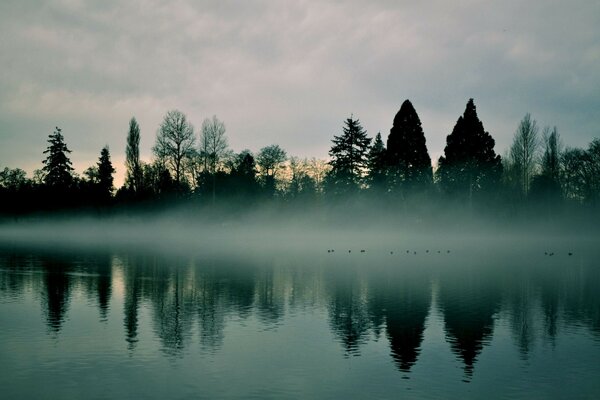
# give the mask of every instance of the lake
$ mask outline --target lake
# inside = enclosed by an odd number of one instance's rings
[[[539,243],[531,246],[505,245],[414,248],[374,246],[365,249],[323,245],[311,251],[267,254],[215,254],[164,252],[132,247],[87,249],[5,245],[0,250],[0,383],[3,399],[108,399],[129,397],[154,399],[223,398],[600,398],[600,250],[593,244],[569,244],[559,241],[547,247]]]

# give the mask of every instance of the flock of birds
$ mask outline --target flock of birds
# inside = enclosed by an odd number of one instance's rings
[[[554,256],[555,254],[556,253],[552,252],[545,251],[544,254],[546,256]],[[414,255],[418,255],[417,251],[406,250],[406,253],[409,254],[412,252]],[[336,251],[333,249],[327,249],[327,253],[333,253]],[[361,248],[360,253],[366,253],[366,249],[362,249]],[[567,252],[568,256],[572,256],[574,252]],[[448,254],[452,251],[446,249],[445,253]],[[441,250],[437,250],[438,255],[439,254],[443,253],[442,252]],[[430,253],[429,249],[425,250],[425,253]],[[394,255],[394,251],[390,251],[390,254]],[[350,253],[353,251],[349,248],[348,253]]]
[[[406,253],[409,254],[412,252],[414,255],[418,254],[417,251],[406,250]],[[333,253],[336,251],[333,249],[328,249],[327,252],[329,253]],[[360,253],[366,253],[366,250],[361,248]],[[443,252],[441,250],[437,250],[437,253],[440,254]],[[446,250],[445,253],[448,254],[450,253],[450,250]],[[430,253],[430,251],[429,250],[425,250],[425,253]],[[394,255],[394,251],[390,251],[390,254]],[[353,250],[348,250],[348,253],[351,253],[352,251]]]

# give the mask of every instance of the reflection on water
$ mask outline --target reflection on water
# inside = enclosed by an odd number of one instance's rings
[[[85,335],[111,323],[111,318],[117,317],[121,325],[119,336],[125,354],[160,353],[164,359],[184,360],[192,366],[203,358],[189,360],[198,348],[216,363],[242,359],[249,353],[260,355],[266,336],[284,351],[300,355],[315,348],[306,359],[290,359],[285,368],[292,368],[301,376],[316,364],[328,365],[336,353],[341,357],[340,366],[362,360],[372,367],[376,364],[381,377],[391,365],[398,377],[418,379],[437,365],[462,369],[460,375],[430,378],[472,384],[477,377],[478,365],[501,365],[511,359],[511,347],[523,362],[535,362],[535,357],[546,359],[564,343],[574,341],[582,354],[600,355],[600,271],[592,258],[533,259],[526,263],[519,257],[484,263],[474,260],[461,264],[459,256],[431,255],[429,259],[340,255],[292,261],[283,259],[254,261],[181,258],[137,253],[59,254],[7,251],[0,252],[0,316],[5,327],[24,319],[44,321],[47,336],[58,340],[68,325]],[[3,341],[13,341],[22,331],[6,329],[0,336]],[[0,357],[20,358],[5,347],[0,347]],[[500,347],[509,344],[502,352],[490,351],[488,362],[484,360],[488,348]],[[550,368],[561,369],[560,358],[551,358]],[[597,394],[598,386],[584,381],[588,392]],[[584,366],[593,374],[600,372],[600,367],[596,364]],[[86,317],[90,308],[97,309],[95,322]],[[423,379],[419,390],[427,394],[427,383]],[[34,372],[37,362],[48,362],[38,358],[29,368]],[[535,380],[536,370],[528,370],[529,378]],[[399,384],[392,379],[385,382],[391,387]]]

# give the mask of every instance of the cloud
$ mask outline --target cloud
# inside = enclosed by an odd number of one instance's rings
[[[446,138],[469,97],[474,97],[486,129],[495,137],[499,154],[509,145],[519,120],[529,111],[540,124],[557,125],[568,145],[583,146],[600,133],[600,122],[595,115],[600,106],[600,6],[596,1],[490,2],[467,0],[454,2],[356,1],[300,1],[296,2],[228,1],[207,2],[146,0],[93,2],[72,0],[40,2],[11,0],[0,3],[0,63],[0,163],[28,169],[40,161],[46,137],[56,125],[63,127],[73,153],[81,165],[94,163],[102,146],[109,143],[114,159],[122,160],[128,119],[135,114],[142,127],[142,156],[148,160],[156,129],[165,112],[177,107],[197,126],[213,113],[226,122],[230,142],[235,150],[254,149],[276,142],[294,155],[326,157],[332,136],[340,132],[342,121],[353,112],[373,136],[378,130],[387,137],[393,117],[403,100],[410,97],[422,120],[432,159],[442,153]]]

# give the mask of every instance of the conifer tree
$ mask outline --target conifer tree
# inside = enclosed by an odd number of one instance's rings
[[[471,200],[473,194],[491,189],[499,182],[502,172],[501,157],[494,152],[495,141],[489,133],[485,131],[482,122],[478,119],[473,99],[469,99],[464,113],[457,121],[451,134],[447,136],[447,144],[444,150],[444,156],[440,157],[438,171],[441,185],[446,192],[467,196]]]
[[[391,189],[394,191],[405,191],[410,190],[416,187],[422,187],[432,183],[432,169],[431,160],[426,145],[426,141],[419,117],[410,101],[405,100],[395,117],[387,141],[387,148]]]
[[[105,146],[102,150],[97,164],[98,172],[98,186],[100,195],[103,200],[107,200],[111,198],[114,187],[113,184],[113,174],[115,171],[111,162],[110,158],[110,154],[108,146]]]
[[[367,178],[370,188],[377,191],[385,190],[386,186],[387,170],[387,153],[380,134],[378,132],[368,154],[368,168],[369,172]]]
[[[127,135],[126,158],[126,166],[127,170],[126,177],[126,186],[135,192],[139,191],[141,188],[142,171],[139,154],[140,132],[140,128],[135,117],[132,117],[130,121],[128,135]]]
[[[72,174],[73,168],[71,162],[67,155],[70,151],[64,141],[61,129],[56,127],[55,131],[48,138],[49,147],[42,153],[47,154],[47,158],[43,162],[44,165],[42,169],[45,174],[44,179],[44,183],[49,187],[62,190],[70,188],[73,182],[73,178]]]
[[[371,140],[361,125],[358,119],[354,119],[352,116],[345,121],[346,122],[341,136],[334,136],[333,145],[328,154],[333,158],[329,163],[332,168],[327,177],[328,185],[333,192],[339,194],[351,192],[358,190],[362,183],[364,173],[367,167],[367,154]]]

